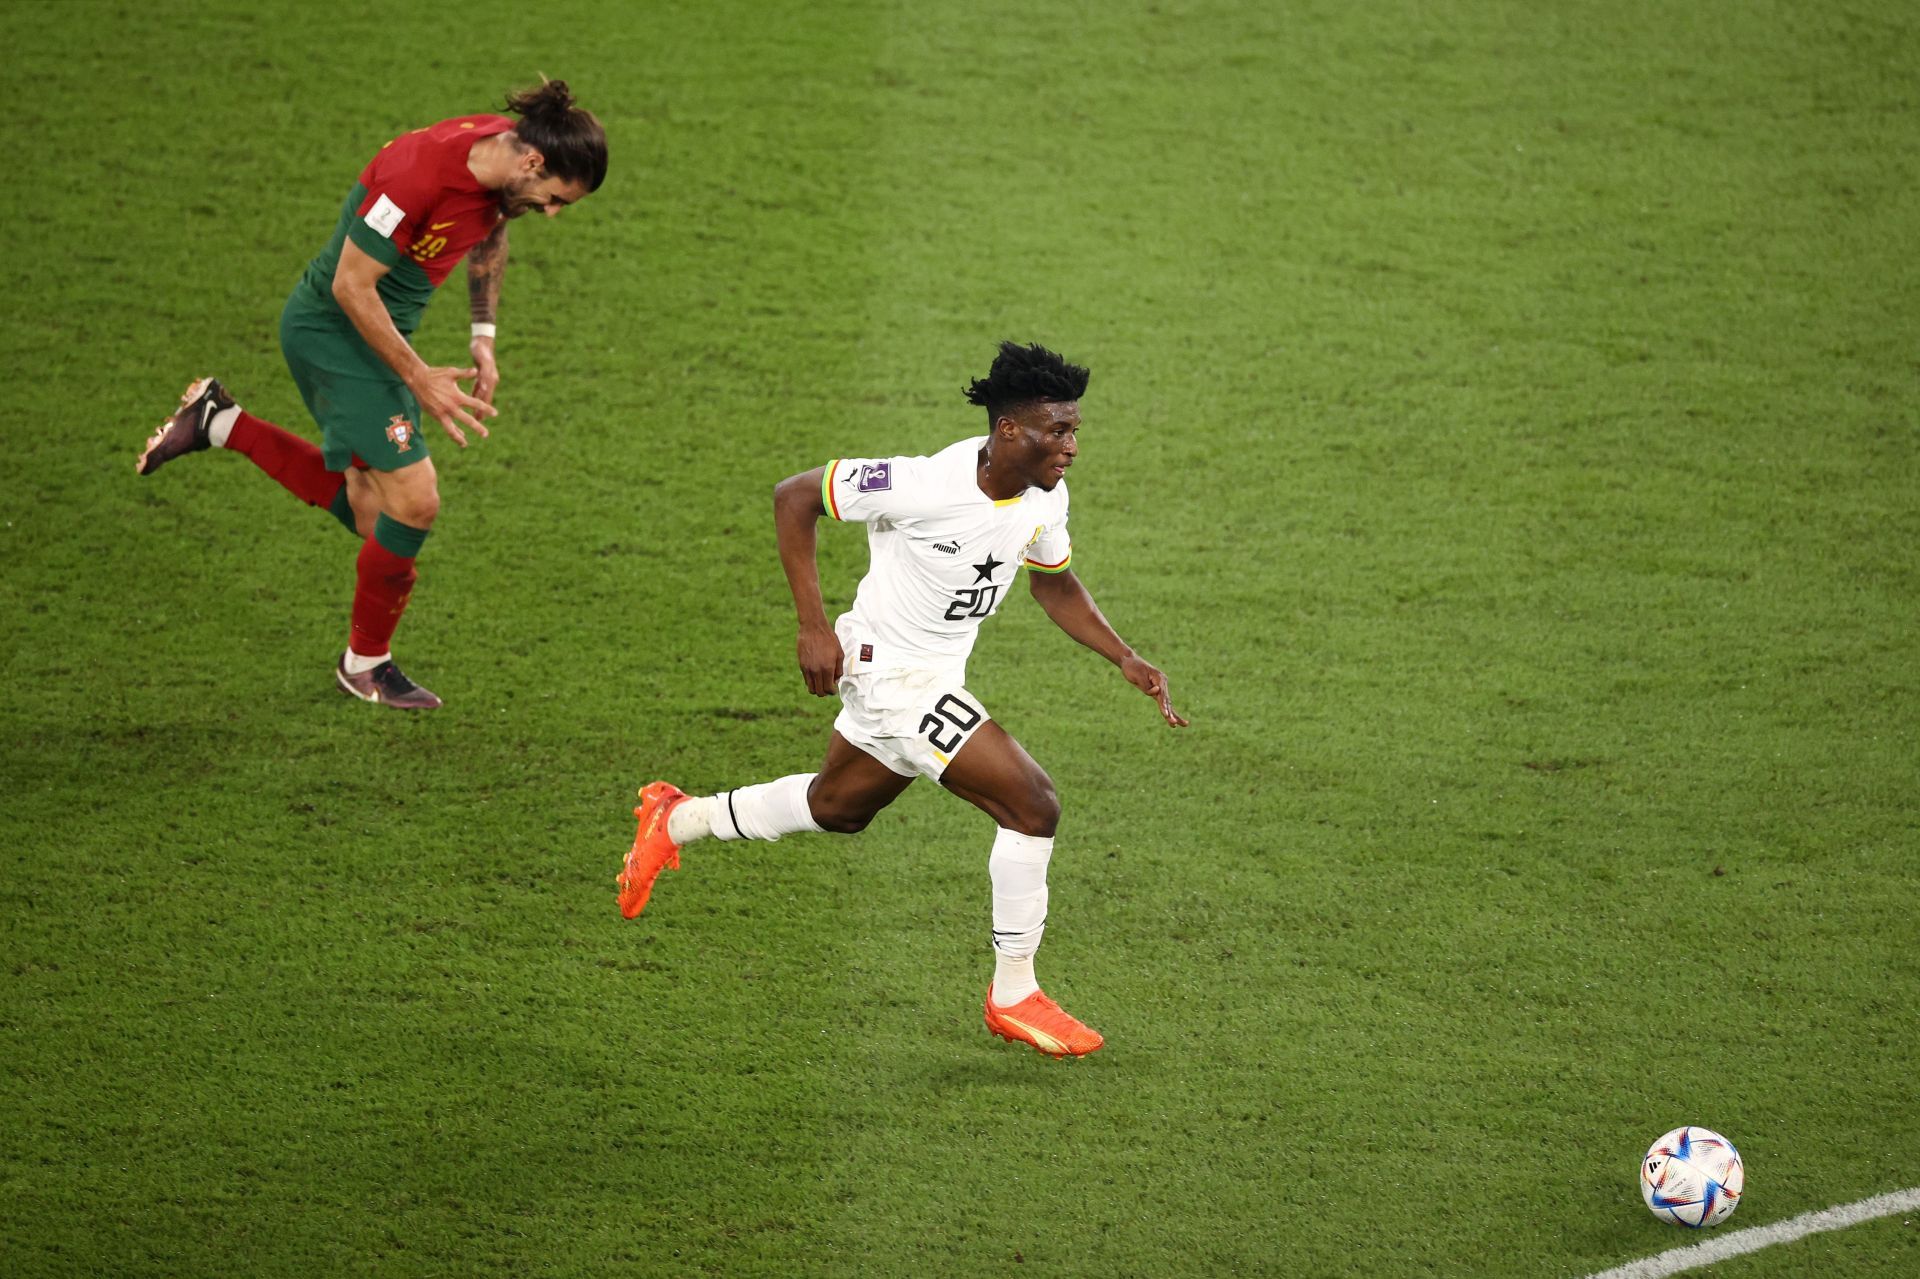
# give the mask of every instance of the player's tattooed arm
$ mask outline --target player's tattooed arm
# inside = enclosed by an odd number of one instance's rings
[[[820,697],[833,692],[844,669],[844,654],[828,620],[819,584],[816,551],[818,521],[828,514],[822,495],[823,467],[781,480],[774,490],[775,524],[780,557],[794,599],[798,620],[797,656],[808,691]]]
[[[468,280],[471,318],[474,324],[496,324],[500,293],[508,254],[507,223],[503,221],[470,253],[468,260]],[[499,379],[493,336],[476,334],[470,340],[470,353],[478,373],[473,394],[491,405]]]
[[[474,323],[496,323],[501,284],[508,255],[508,223],[503,221],[469,253],[468,276],[471,318]]]
[[[1129,682],[1154,699],[1168,727],[1187,727],[1189,721],[1175,710],[1171,703],[1167,676],[1132,650],[1111,627],[1084,586],[1070,569],[1057,573],[1029,572],[1031,592],[1052,621],[1071,637],[1115,663]]]

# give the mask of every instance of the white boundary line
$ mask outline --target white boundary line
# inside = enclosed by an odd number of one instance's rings
[[[1828,1208],[1767,1225],[1731,1232],[1695,1245],[1678,1248],[1588,1276],[1587,1279],[1657,1279],[1778,1244],[1790,1242],[1814,1233],[1843,1229],[1862,1222],[1920,1208],[1920,1186],[1883,1194],[1850,1204]]]

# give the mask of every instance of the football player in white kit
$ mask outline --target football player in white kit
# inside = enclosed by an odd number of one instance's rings
[[[931,456],[843,459],[784,480],[774,490],[779,550],[799,614],[798,661],[811,694],[838,693],[842,706],[820,770],[696,798],[663,781],[642,787],[638,834],[619,880],[622,915],[638,916],[661,869],[678,866],[679,849],[698,838],[773,840],[798,831],[858,832],[920,775],[931,778],[992,816],[998,827],[989,859],[995,968],[983,1014],[991,1032],[1056,1057],[1085,1055],[1102,1046],[1102,1037],[1040,992],[1032,966],[1046,921],[1046,873],[1060,810],[1051,778],[965,688],[965,668],[980,622],[997,610],[1023,564],[1033,596],[1061,630],[1117,665],[1125,679],[1155,700],[1168,726],[1187,725],[1170,703],[1167,677],[1119,638],[1071,570],[1066,470],[1074,463],[1087,370],[1042,347],[1004,342],[985,379],[972,381],[966,398],[987,411],[991,434],[961,441]],[[851,609],[829,626],[818,582],[815,527],[822,517],[867,524],[871,559]]]

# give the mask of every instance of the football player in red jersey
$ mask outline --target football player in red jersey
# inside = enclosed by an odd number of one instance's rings
[[[361,540],[348,646],[335,668],[336,682],[354,697],[402,709],[433,709],[442,701],[402,673],[392,660],[390,641],[416,580],[414,561],[440,508],[437,477],[421,427],[424,410],[463,448],[469,431],[485,438],[499,377],[494,346],[509,221],[536,210],[552,217],[600,187],[608,165],[604,129],[591,113],[576,106],[565,81],[549,80],[506,101],[507,115],[485,114],[451,118],[393,139],[366,165],[341,208],[333,236],[307,268],[282,311],[282,352],[324,439],[320,447],[242,410],[218,380],[203,377],[188,387],[179,407],[149,439],[136,465],[141,476],[186,453],[217,446],[238,450],[301,500],[326,509]],[[469,367],[429,366],[409,341],[427,302],[461,260],[467,260],[472,326]]]

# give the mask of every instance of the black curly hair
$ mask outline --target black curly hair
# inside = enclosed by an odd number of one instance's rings
[[[1073,402],[1082,398],[1091,376],[1087,368],[1070,363],[1057,353],[1037,344],[1022,346],[1010,340],[1001,342],[987,378],[973,380],[963,393],[970,403],[986,408],[990,424],[1009,411],[1037,401]]]

